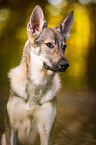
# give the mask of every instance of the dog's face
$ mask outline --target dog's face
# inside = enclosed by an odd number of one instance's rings
[[[33,53],[39,57],[36,58],[40,61],[42,61],[42,63],[45,68],[45,69],[50,70],[56,72],[64,72],[69,66],[69,64],[67,60],[64,55],[65,49],[67,45],[66,44],[66,39],[68,38],[69,32],[70,29],[73,21],[73,12],[69,13],[64,20],[60,22],[57,26],[53,27],[54,28],[47,27],[47,24],[45,20],[44,19],[44,15],[42,9],[39,7],[41,6],[36,6],[34,9],[30,18],[30,20],[27,27],[27,31],[29,40],[32,46],[31,48]]]

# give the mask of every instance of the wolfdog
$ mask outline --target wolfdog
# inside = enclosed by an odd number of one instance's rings
[[[73,20],[73,11],[68,14],[58,25],[52,28],[47,26],[46,20],[44,19],[44,15],[41,7],[37,5],[33,10],[29,22],[27,26],[28,39],[23,50],[22,58],[19,66],[15,67],[16,68],[11,69],[8,75],[10,79],[10,96],[8,100],[7,107],[7,119],[5,119],[5,132],[2,136],[2,145],[15,145],[19,144],[28,145],[36,145],[35,141],[39,133],[40,139],[40,145],[48,145],[52,144],[52,131],[55,120],[56,114],[56,94],[60,87],[60,81],[59,77],[57,73],[60,72],[65,72],[69,65],[67,60],[64,55],[65,50],[66,46],[66,40],[69,36],[69,31],[71,27]]]

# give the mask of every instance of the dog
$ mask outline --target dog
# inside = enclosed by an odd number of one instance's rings
[[[58,25],[52,28],[47,26],[46,19],[45,21],[43,11],[38,4],[33,10],[29,22],[27,26],[28,40],[25,45],[20,65],[10,70],[8,75],[10,80],[10,96],[8,100],[7,107],[7,113],[5,121],[5,132],[2,137],[2,145],[15,145],[19,144],[28,145],[36,145],[35,143],[38,133],[40,137],[40,145],[48,145],[52,144],[52,132],[55,121],[56,115],[56,95],[59,90],[60,86],[60,80],[57,72],[65,72],[69,65],[67,60],[64,55],[65,50],[67,45],[66,44],[66,40],[69,36],[69,31],[71,27],[73,20],[73,11],[68,14]]]

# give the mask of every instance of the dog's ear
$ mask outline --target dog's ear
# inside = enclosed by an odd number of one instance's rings
[[[29,38],[30,36],[35,39],[40,33],[44,27],[48,27],[47,26],[46,20],[44,20],[44,16],[43,11],[39,5],[37,5],[33,10],[32,14],[31,15],[30,20],[27,26],[27,31]]]
[[[60,31],[61,31],[61,32],[64,36],[65,40],[66,39],[69,37],[69,33],[71,26],[73,22],[73,14],[74,12],[73,11],[71,12],[66,16],[64,20],[61,21],[58,25],[53,28],[54,30],[54,28]]]

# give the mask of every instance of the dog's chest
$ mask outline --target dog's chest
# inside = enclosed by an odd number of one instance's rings
[[[32,101],[30,102],[38,102],[39,104],[40,99],[46,94],[49,89],[50,91],[50,88],[52,84],[52,83],[49,79],[46,83],[37,85],[31,82],[33,81],[30,80],[28,81],[27,92],[29,98],[27,99]]]

